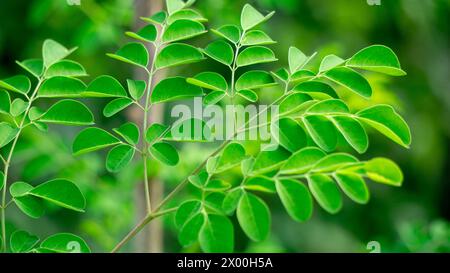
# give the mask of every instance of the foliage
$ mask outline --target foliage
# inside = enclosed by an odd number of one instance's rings
[[[103,110],[103,115],[109,118],[131,107],[141,109],[142,125],[127,121],[111,131],[98,127],[89,127],[81,131],[74,140],[72,150],[75,156],[109,148],[105,165],[106,170],[115,173],[131,167],[130,163],[138,156],[143,162],[143,177],[148,216],[134,229],[139,230],[155,218],[174,213],[180,244],[185,247],[198,243],[204,252],[230,252],[234,250],[235,228],[231,219],[235,213],[240,227],[252,241],[263,241],[269,236],[271,227],[271,213],[264,197],[270,194],[278,196],[287,213],[296,222],[306,222],[313,216],[314,202],[333,215],[343,208],[342,192],[356,203],[367,204],[370,196],[366,180],[393,186],[402,186],[403,175],[397,164],[386,158],[377,157],[369,160],[360,160],[351,154],[352,149],[358,154],[364,154],[369,146],[369,133],[376,131],[403,147],[408,148],[411,142],[409,127],[392,106],[383,103],[353,112],[342,90],[369,100],[374,92],[363,70],[394,76],[405,75],[395,54],[390,48],[380,45],[366,47],[347,59],[332,55],[325,56],[317,67],[313,64],[317,53],[307,55],[295,47],[290,47],[288,53],[288,67],[266,72],[264,64],[278,61],[275,52],[269,46],[277,43],[268,34],[256,28],[274,16],[273,12],[264,15],[248,4],[243,7],[239,26],[228,24],[210,30],[220,38],[200,49],[185,42],[206,33],[205,18],[190,6],[196,1],[166,0],[167,10],[140,19],[149,23],[137,32],[125,32],[133,41],[108,56],[145,72],[148,77],[146,81],[126,79],[126,89],[120,81],[108,75],[99,76],[87,85],[77,78],[87,75],[85,69],[79,63],[64,59],[75,49],[68,49],[50,39],[44,43],[42,60],[33,59],[17,63],[39,81],[30,96],[31,82],[26,76],[19,75],[0,81],[0,101],[0,114],[7,116],[10,122],[1,122],[0,147],[5,157],[0,187],[3,191],[2,212],[13,202],[29,217],[40,217],[44,212],[43,201],[68,209],[81,212],[86,208],[84,197],[74,183],[65,179],[56,179],[34,186],[20,181],[8,185],[8,170],[16,143],[23,129],[31,125],[40,130],[46,130],[46,123],[81,126],[94,124],[93,115],[83,103],[73,99],[80,98],[105,98],[110,100]],[[281,94],[271,105],[280,105],[276,123],[268,124],[272,132],[279,131],[279,135],[273,134],[280,145],[251,153],[244,142],[233,140],[240,128],[185,179],[155,208],[151,206],[148,182],[150,157],[168,166],[176,166],[181,159],[169,131],[175,126],[149,122],[149,109],[156,104],[176,102],[202,96],[204,104],[241,105],[257,103],[266,91],[282,89]],[[40,243],[37,237],[25,231],[16,231],[11,235],[9,248],[13,252],[53,252],[90,251],[85,242],[75,235],[60,233],[49,237]],[[164,78],[155,85],[156,72],[202,61],[208,58],[225,67],[229,74],[206,71],[186,77],[178,75]],[[189,183],[199,194],[169,208],[169,201]],[[40,98],[50,100],[62,97],[44,112],[32,104]],[[227,173],[239,172],[240,184],[228,182]],[[136,234],[132,230],[112,251],[117,251]],[[12,201],[8,203],[5,197],[8,186]],[[3,215],[3,239],[6,243],[5,220]],[[255,119],[264,113],[259,111]]]
[[[86,86],[78,77],[86,76],[84,68],[78,63],[65,59],[77,48],[69,49],[52,40],[47,40],[43,43],[42,54],[42,59],[34,59],[26,60],[16,63],[33,77],[35,84],[32,91],[32,83],[29,77],[24,75],[18,75],[0,80],[1,115],[5,117],[6,121],[1,122],[0,140],[1,157],[4,169],[0,172],[2,196],[1,210],[2,214],[2,236],[0,240],[3,252],[9,250],[13,252],[90,252],[89,248],[81,238],[72,234],[64,233],[55,234],[44,240],[39,244],[39,238],[23,230],[17,230],[11,234],[10,239],[7,241],[6,226],[6,209],[11,205],[15,205],[26,215],[32,218],[40,218],[45,212],[46,204],[52,204],[60,207],[78,212],[84,212],[85,206],[85,198],[75,183],[65,179],[54,179],[35,186],[23,181],[10,182],[9,172],[16,146],[24,130],[28,127],[33,127],[38,130],[47,131],[47,124],[59,124],[71,126],[93,125],[94,121],[93,114],[83,103],[72,98],[80,97]],[[38,106],[40,101],[48,100],[52,98],[61,99],[52,102],[52,104],[47,110],[43,110]]]

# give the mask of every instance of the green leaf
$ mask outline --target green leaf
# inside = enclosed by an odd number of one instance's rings
[[[192,85],[187,82],[185,78],[181,77],[173,77],[171,78],[167,78],[161,81],[155,86],[153,91],[151,95],[151,103],[157,103],[175,101],[203,95],[203,91],[200,87]]]
[[[252,174],[260,174],[269,172],[274,170],[281,166],[290,156],[292,154],[281,146],[275,150],[261,151],[257,156],[253,165],[252,170]]]
[[[78,125],[90,125],[94,124],[94,119],[93,115],[89,109],[82,103],[74,100],[61,100],[56,103],[48,109],[46,113],[38,120],[42,122],[49,123],[80,126]]]
[[[108,53],[107,56],[118,60],[124,62],[143,67],[147,67],[149,59],[149,55],[147,50],[143,44],[139,43],[132,42],[127,44],[121,48],[114,54]]]
[[[128,90],[132,98],[137,101],[138,100],[142,98],[146,89],[146,81],[136,80],[127,79]]]
[[[388,159],[384,158],[375,158],[365,163],[364,167],[367,176],[373,181],[393,186],[401,186],[403,181],[403,175],[399,167],[392,161]]]
[[[184,247],[190,246],[198,240],[198,237],[201,229],[205,222],[205,218],[204,214],[200,213],[197,213],[197,214],[189,219],[181,229],[178,235],[178,237],[180,244]]]
[[[270,49],[266,47],[260,46],[253,46],[245,49],[238,55],[236,63],[238,67],[241,67],[255,64],[272,62],[277,61],[277,57],[276,59],[275,56],[274,52]]]
[[[181,9],[183,10],[179,10],[170,15],[168,19],[168,23],[169,25],[178,20],[181,20],[186,19],[195,21],[200,22],[204,22],[209,21],[201,15],[201,14],[194,10],[190,9]]]
[[[332,98],[338,98],[338,96],[335,90],[329,85],[328,84],[316,81],[305,81],[295,86],[292,90],[295,92],[301,92],[306,93],[318,99],[322,99],[331,97]],[[323,95],[321,97],[317,97],[317,96],[321,94]],[[323,96],[324,93],[327,96]]]
[[[35,121],[39,119],[44,113],[44,111],[37,107],[33,106],[34,107],[31,107],[28,113],[28,116],[31,121]]]
[[[198,62],[204,59],[203,54],[196,48],[192,46],[184,44],[178,43],[174,43],[176,44],[171,44],[163,48],[156,58],[155,64],[155,68],[160,69],[175,66],[192,63]]]
[[[200,201],[196,200],[189,200],[182,203],[177,210],[175,216],[175,224],[176,224],[178,228],[182,228],[186,223],[191,218],[198,213],[199,213],[202,207],[202,203]]]
[[[336,127],[346,140],[357,152],[361,154],[365,152],[369,145],[368,137],[366,132],[359,121],[353,118],[345,116],[335,116],[330,119]]]
[[[159,161],[165,164],[170,166],[174,166],[178,164],[179,160],[179,156],[177,150],[170,144],[162,142],[157,142],[152,145],[149,149],[150,152],[153,157]]]
[[[300,222],[304,222],[311,218],[313,210],[313,201],[310,193],[307,187],[302,183],[292,179],[282,179],[276,181],[276,189],[282,203],[288,213],[293,220]]]
[[[166,0],[166,7],[169,15],[170,15],[177,11],[182,9],[185,5],[185,3],[181,0]]]
[[[289,79],[289,75],[290,77],[288,70],[284,68],[281,68],[274,72],[272,72],[270,73],[281,81],[283,82],[287,82]]]
[[[336,148],[337,142],[337,133],[335,128],[333,124],[330,120],[323,116],[319,115],[310,115],[303,118],[303,121],[308,132],[311,137],[318,146],[322,149],[328,152],[332,151]]]
[[[365,182],[363,178],[357,174],[345,172],[339,172],[334,175],[337,182],[346,195],[354,201],[361,204],[366,204],[369,200],[369,192]]]
[[[338,188],[334,182],[331,178],[325,175],[321,174],[316,174],[308,176],[309,189],[310,188],[312,194],[322,208],[328,212],[334,214],[338,212],[342,207],[342,198]]]
[[[237,210],[237,218],[241,227],[246,235],[251,239],[255,241],[261,241],[267,238],[269,234],[270,230],[271,220],[269,209],[265,202],[258,197],[250,193],[244,193],[241,198],[238,205]]]
[[[26,110],[28,106],[28,102],[25,101],[20,98],[17,98],[12,102],[11,107],[11,114],[13,117],[17,117],[24,113]]]
[[[228,66],[230,66],[233,62],[234,57],[234,53],[233,49],[229,43],[225,41],[221,40],[218,40],[211,43],[203,50],[206,55],[215,60]]]
[[[347,105],[342,100],[336,99],[329,99],[321,101],[320,101],[316,103],[309,107],[306,111],[309,114],[333,114],[350,113],[350,111]]]
[[[5,146],[11,142],[16,136],[18,132],[18,129],[12,126],[8,123],[4,122],[0,122],[0,148]]]
[[[189,182],[198,188],[202,189],[206,183],[208,179],[209,176],[207,172],[203,170],[198,174],[196,175],[192,175],[188,177]]]
[[[30,217],[34,218],[36,219],[41,217],[44,213],[44,207],[41,200],[38,198],[33,196],[25,195],[27,196],[16,197],[13,199],[18,208],[24,213]]]
[[[25,60],[21,62],[17,61],[16,62],[18,65],[37,78],[38,78],[42,75],[43,71],[43,60],[39,59],[28,59],[30,60]]]
[[[308,58],[302,51],[295,47],[291,47],[290,46],[288,55],[289,69],[291,73],[292,74],[296,72],[302,68],[308,59]]]
[[[44,81],[42,85],[39,89],[38,94],[39,97],[55,98],[62,97],[82,97],[82,93],[86,90],[86,86],[81,80],[68,77],[64,76],[56,76],[51,78]]]
[[[399,144],[407,148],[408,148],[411,142],[411,135],[410,130],[407,124],[404,120],[391,106],[387,105],[376,105],[362,110],[357,113],[358,119],[369,125],[390,139]]]
[[[237,94],[247,100],[251,102],[256,102],[258,100],[258,96],[257,93],[251,90],[241,90],[237,91]]]
[[[118,128],[113,129],[113,131],[120,135],[123,138],[129,143],[133,145],[137,145],[139,141],[140,136],[140,132],[138,126],[135,124],[131,122],[127,122]]]
[[[231,186],[228,182],[218,179],[212,179],[205,185],[204,190],[207,191],[211,192],[212,191],[217,191],[219,192],[224,191],[230,188]]]
[[[211,29],[212,32],[221,37],[226,39],[231,42],[236,44],[237,43],[239,42],[241,35],[241,31],[237,26],[233,25],[225,25],[217,29]]]
[[[4,88],[10,91],[16,92],[22,94],[26,94],[30,91],[31,87],[31,83],[28,77],[27,77],[23,75],[18,75],[6,79],[0,80],[0,87]]]
[[[55,204],[62,207],[76,211],[84,212],[85,204],[85,199],[83,195],[77,186],[72,182],[67,180],[61,179],[56,179],[39,185],[27,193],[40,198]]]
[[[91,251],[85,241],[79,237],[75,235],[67,233],[58,233],[50,236],[41,242],[40,247],[45,250],[58,253],[90,253]]]
[[[242,74],[236,82],[235,86],[237,91],[247,89],[257,89],[277,85],[272,76],[268,72],[260,70],[255,70],[257,71],[249,71]]]
[[[27,232],[22,230],[16,230],[15,232],[11,234],[10,243],[10,247],[12,252],[15,253],[24,253],[28,252],[33,249],[34,246],[39,242],[39,238],[38,237]]]
[[[99,128],[91,127],[92,128],[87,128],[81,131],[76,137],[73,144],[73,154],[78,155],[86,153],[95,151],[101,149],[114,145],[119,144],[121,141],[109,133]]]
[[[320,73],[322,73],[329,70],[334,68],[344,63],[346,61],[341,58],[335,55],[331,54],[332,55],[326,55],[328,56],[324,57],[320,65],[319,72]]]
[[[0,89],[0,113],[9,114],[11,106],[11,102],[9,93],[7,91],[3,90]]]
[[[74,51],[76,50],[76,48],[70,49],[70,50],[53,40],[49,39],[48,39],[44,41],[43,46],[43,60],[44,66],[48,68],[49,67],[53,64],[65,58],[69,55]]]
[[[10,193],[13,198],[20,197],[25,195],[34,188],[33,186],[29,184],[24,182],[18,181],[19,182],[14,182],[10,187],[9,189]]]
[[[198,36],[207,32],[202,24],[196,21],[184,19],[179,20],[175,21],[168,26],[165,31],[162,37],[162,41],[165,43],[168,43],[188,39]]]
[[[151,143],[163,137],[164,133],[167,133],[169,128],[168,126],[161,124],[157,123],[153,123],[147,130],[146,135],[146,141],[150,143]]]
[[[78,77],[87,76],[86,72],[83,66],[80,64],[74,61],[68,60],[63,60],[56,63],[55,63],[48,68],[45,73],[45,77],[49,78],[57,76],[76,77]]]
[[[401,69],[399,60],[393,51],[389,48],[385,46],[381,45],[373,45],[363,49],[358,52],[352,57],[347,61],[347,65],[351,67],[378,72],[393,76],[403,76],[407,73]]]
[[[311,96],[307,94],[299,93],[296,93],[289,95],[284,99],[280,102],[279,109],[280,116],[281,115],[285,115],[296,112],[297,111],[304,108],[306,102],[314,102]]]
[[[133,104],[133,102],[131,99],[127,98],[116,98],[108,103],[103,110],[103,115],[106,117],[110,117],[116,114],[125,109],[129,106]]]
[[[102,75],[93,80],[87,87],[85,92],[82,93],[83,96],[94,97],[127,97],[127,93],[121,84],[114,78],[110,76],[106,75]]]
[[[251,157],[248,157],[244,160],[241,163],[241,171],[243,176],[249,176],[250,172],[252,171],[253,165],[256,159],[250,156]]]
[[[229,253],[233,252],[234,244],[234,233],[233,226],[231,222],[227,217],[219,215],[213,214],[208,214],[205,218],[205,222],[202,227],[199,234],[199,241],[201,248],[204,252],[211,253]]]
[[[206,169],[207,173],[211,175],[212,175],[216,172],[215,171],[219,158],[219,156],[213,156],[215,157],[211,157],[207,160]]]
[[[165,11],[161,11],[157,12],[149,17],[140,17],[140,19],[145,21],[148,22],[156,24],[163,24],[165,21],[167,17],[167,13]]]
[[[106,163],[106,169],[110,172],[117,172],[121,170],[125,167],[130,163],[134,156],[135,150],[134,148],[126,144],[122,144],[117,146],[110,150],[107,156]]]
[[[223,76],[215,72],[204,72],[197,74],[195,77],[191,78],[187,78],[187,82],[194,85],[204,88],[217,91],[227,91],[228,87],[228,85],[226,81]]]
[[[222,91],[212,91],[204,97],[203,102],[206,105],[212,105],[217,103],[223,99],[226,95],[226,92]]]
[[[241,144],[237,143],[229,143],[223,150],[220,156],[216,166],[216,172],[219,173],[234,167],[240,164],[240,163],[246,156],[246,152],[244,148]]]
[[[276,122],[271,124],[271,132],[275,139],[278,143],[289,151],[294,152],[307,145],[307,137],[305,132],[298,122],[290,118],[281,118]]]
[[[370,98],[372,94],[372,89],[369,83],[362,75],[355,71],[349,68],[345,67],[337,67],[330,70],[325,73],[325,77],[355,93],[362,96],[366,98]]]
[[[342,153],[335,153],[326,156],[320,159],[314,166],[312,170],[314,172],[330,172],[335,171],[340,168],[346,166],[351,165],[359,161],[353,156],[348,154]]]
[[[238,205],[240,199],[243,193],[243,192],[240,188],[237,188],[230,190],[226,195],[223,201],[222,206],[223,211],[228,215],[231,215],[236,209]]]
[[[158,32],[155,26],[151,24],[148,25],[140,29],[137,33],[133,32],[126,32],[125,34],[130,37],[141,41],[153,43],[156,39],[158,34]]]
[[[243,186],[246,190],[261,191],[261,192],[274,193],[276,192],[274,180],[264,176],[254,176],[256,177],[252,177],[245,181],[244,185]]]
[[[258,30],[251,30],[253,31],[246,32],[246,33],[243,38],[241,44],[245,46],[256,45],[265,45],[277,43],[271,39],[265,32]]]
[[[263,15],[259,12],[253,7],[249,4],[246,4],[243,8],[242,12],[241,13],[241,20],[240,18],[241,25],[244,30],[248,30],[255,27],[271,18],[275,12],[272,12],[265,16]]]
[[[280,171],[281,174],[300,174],[305,173],[312,169],[319,160],[326,156],[324,152],[318,148],[314,147],[307,147],[298,151],[291,156],[282,167]]]
[[[316,76],[316,74],[309,70],[303,69],[301,69],[291,75],[290,80],[291,83],[295,83],[302,82],[307,80],[311,80],[312,78]]]

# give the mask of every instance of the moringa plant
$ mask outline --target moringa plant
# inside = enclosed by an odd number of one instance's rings
[[[342,92],[350,92],[369,100],[372,94],[371,85],[359,71],[370,71],[395,76],[405,75],[394,52],[386,46],[374,45],[363,49],[347,59],[332,55],[325,56],[317,69],[311,62],[316,54],[308,56],[294,46],[289,49],[288,58],[289,67],[272,72],[247,68],[259,64],[277,61],[274,52],[266,46],[275,43],[268,34],[255,28],[269,19],[274,13],[263,15],[250,5],[245,5],[241,13],[240,26],[225,25],[211,31],[220,38],[201,49],[179,42],[205,33],[204,18],[196,11],[190,8],[194,1],[166,0],[167,9],[142,20],[151,23],[137,32],[127,32],[128,36],[139,41],[130,43],[108,56],[144,69],[148,76],[148,81],[127,80],[128,93],[114,77],[101,76],[87,86],[85,93],[115,97],[104,109],[105,116],[111,116],[132,105],[137,105],[142,111],[142,126],[129,122],[113,130],[116,136],[100,128],[87,128],[78,135],[73,144],[74,154],[80,154],[111,147],[106,160],[106,168],[113,172],[124,169],[137,152],[143,161],[148,215],[137,224],[113,250],[117,251],[153,219],[173,213],[179,230],[178,238],[182,246],[188,246],[198,242],[204,252],[232,252],[234,248],[234,227],[230,219],[235,212],[240,226],[246,235],[254,241],[264,240],[270,232],[271,219],[269,209],[260,194],[277,194],[287,212],[295,221],[304,222],[312,216],[314,199],[328,213],[335,214],[342,208],[342,192],[355,202],[365,204],[370,198],[365,179],[393,186],[401,186],[403,179],[402,172],[394,162],[384,157],[361,161],[351,154],[337,151],[352,149],[362,155],[369,146],[367,128],[372,128],[402,146],[408,147],[411,141],[408,125],[390,105],[375,105],[357,112],[352,111],[342,97]],[[177,151],[169,142],[178,140],[173,132],[180,132],[189,138],[193,133],[184,126],[197,124],[196,119],[189,119],[176,125],[148,124],[148,112],[152,105],[202,96],[204,105],[238,105],[258,102],[260,93],[281,88],[283,93],[266,108],[251,116],[240,125],[237,121],[237,113],[233,113],[234,129],[211,155],[169,193],[158,206],[151,208],[148,186],[147,168],[149,156],[167,165],[176,165],[179,160]],[[206,56],[229,69],[229,77],[209,71],[189,77],[167,77],[153,87],[154,75],[158,70],[202,61]],[[249,153],[239,135],[255,128],[259,130],[269,126],[270,134],[278,143],[264,146],[256,153]],[[166,206],[189,183],[197,189],[198,194],[174,207]],[[201,140],[210,140],[219,129],[200,120]],[[240,174],[240,184],[231,183],[224,174],[238,170]],[[278,109],[268,122],[261,122],[268,109],[277,105]],[[152,59],[143,43],[149,43],[153,48]],[[259,121],[256,126],[248,126],[255,120]],[[257,142],[265,142],[260,137]]]
[[[13,162],[15,150],[25,129],[32,128],[46,132],[48,128],[47,124],[57,124],[77,126],[90,125],[94,123],[93,115],[84,104],[71,98],[83,96],[86,86],[78,77],[86,76],[86,71],[79,63],[65,59],[77,48],[69,49],[52,40],[47,40],[43,42],[42,59],[31,59],[16,63],[36,79],[33,90],[30,78],[24,75],[18,75],[0,80],[0,115],[2,119],[0,126],[0,157],[4,169],[0,172],[1,208],[1,234],[0,243],[2,252],[10,251],[15,253],[28,252],[90,252],[89,246],[79,237],[68,233],[60,233],[50,236],[39,243],[40,239],[24,230],[17,230],[13,232],[8,241],[6,226],[6,210],[11,206],[15,205],[26,215],[32,218],[39,218],[44,215],[46,207],[52,205],[82,213],[85,208],[85,198],[74,182],[59,178],[32,186],[29,181],[18,181],[11,183],[10,170]],[[53,104],[44,112],[39,106],[45,105],[45,102]]]

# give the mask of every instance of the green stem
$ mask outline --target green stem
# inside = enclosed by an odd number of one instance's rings
[[[2,251],[6,252],[7,249],[6,244],[7,243],[6,238],[6,197],[6,193],[9,169],[14,151],[19,138],[22,131],[25,127],[24,125],[32,104],[36,97],[38,91],[44,79],[40,78],[30,98],[26,109],[23,115],[23,117],[18,127],[18,131],[12,143],[10,150],[6,159],[4,163],[4,176],[2,196],[1,211],[1,218],[2,240],[3,242]]]

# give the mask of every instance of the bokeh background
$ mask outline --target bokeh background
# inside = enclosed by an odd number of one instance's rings
[[[198,0],[195,7],[209,19],[208,26],[214,28],[226,23],[238,23],[241,8],[247,1],[262,11],[276,10],[276,15],[263,27],[278,43],[273,47],[280,61],[268,67],[275,69],[286,64],[287,50],[292,44],[308,54],[318,51],[320,57],[333,53],[347,58],[369,44],[385,44],[397,53],[403,68],[409,74],[405,77],[391,78],[369,73],[369,78],[374,90],[374,103],[386,102],[394,105],[411,126],[413,143],[407,151],[375,133],[370,136],[371,146],[364,158],[386,156],[398,162],[405,174],[404,184],[400,189],[370,183],[371,199],[368,205],[361,206],[347,200],[342,211],[336,215],[330,215],[316,206],[312,220],[301,224],[291,220],[275,197],[264,197],[270,204],[273,220],[271,237],[262,243],[249,242],[236,224],[236,252],[370,252],[366,247],[369,241],[379,241],[382,252],[450,252],[450,143],[449,32],[450,0],[381,0],[379,5],[369,5],[367,0]],[[52,126],[47,134],[28,129],[19,145],[13,167],[12,179],[38,183],[52,177],[65,177],[77,182],[87,197],[87,208],[84,214],[74,213],[50,207],[46,216],[38,220],[31,220],[14,209],[8,210],[8,229],[23,228],[43,237],[56,232],[73,232],[85,238],[96,252],[108,252],[139,219],[141,201],[140,174],[143,167],[137,162],[130,168],[116,175],[108,174],[104,166],[105,154],[100,153],[74,158],[71,154],[71,142],[79,128]],[[102,74],[113,75],[123,82],[136,73],[130,67],[106,57],[105,52],[112,52],[129,40],[122,34],[127,30],[136,28],[138,15],[147,15],[161,5],[161,0],[81,0],[81,6],[69,5],[66,0],[1,0],[0,5],[0,79],[21,72],[15,61],[41,56],[41,43],[47,38],[52,38],[69,47],[79,46],[72,58],[85,66],[90,76],[86,81]],[[176,168],[162,167],[155,162],[151,165],[151,176],[167,191],[174,187],[196,164],[204,159],[213,146],[192,144],[180,146],[182,160]],[[126,246],[125,251],[144,251],[153,250],[170,252],[199,251],[198,245],[182,250],[176,240],[177,233],[171,217],[166,217],[161,226],[153,231],[159,242],[147,242],[142,237]],[[110,119],[101,116],[102,108],[108,101],[97,100],[88,102],[102,128],[112,128],[134,116],[131,111]],[[216,64],[209,60],[176,73],[191,75],[204,69],[218,69]],[[351,108],[358,109],[366,106],[369,102],[349,96]],[[213,38],[213,33],[193,41],[203,47]],[[188,189],[174,201],[180,202],[190,193]],[[262,99],[270,99],[271,95],[266,93]],[[166,121],[169,111],[166,107],[165,111]],[[231,173],[229,179],[236,179]]]

